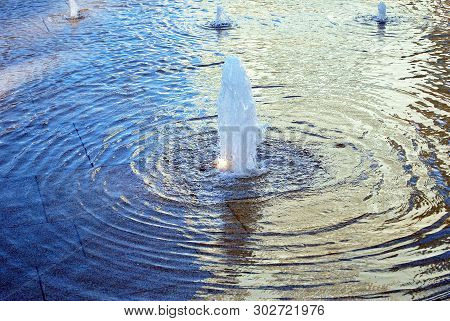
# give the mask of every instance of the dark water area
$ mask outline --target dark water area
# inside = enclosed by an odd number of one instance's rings
[[[4,0],[0,4],[0,294],[2,300],[229,300],[300,299],[441,300],[450,299],[449,208],[449,111],[449,27],[450,5],[445,1],[388,1],[388,23],[380,25],[374,19],[377,1],[221,1],[235,28],[215,31],[203,27],[214,17],[216,1],[79,0],[85,18],[79,21],[66,21],[67,7],[64,1],[22,1]],[[221,66],[227,55],[239,55],[251,80],[259,121],[266,125],[266,136],[257,153],[268,172],[246,179],[225,179],[213,165],[218,153],[216,103],[221,84]]]

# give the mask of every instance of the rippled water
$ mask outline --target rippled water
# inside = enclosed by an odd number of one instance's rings
[[[49,249],[66,249],[65,243],[74,245],[75,250],[59,257],[56,265],[47,266],[45,260],[17,260],[13,268],[36,267],[48,299],[326,299],[347,298],[372,299],[446,299],[450,298],[449,273],[449,29],[449,5],[444,1],[388,1],[389,22],[382,27],[372,20],[377,11],[375,1],[223,1],[223,6],[236,24],[235,29],[217,31],[203,28],[215,14],[215,1],[79,1],[86,19],[71,23],[62,18],[68,9],[63,1],[31,1],[26,7],[9,0],[0,3],[0,172],[3,180],[35,177],[42,197],[47,222],[56,238],[47,240]],[[238,55],[243,60],[252,83],[259,119],[267,126],[265,142],[259,147],[259,157],[269,171],[258,177],[235,180],[225,179],[212,165],[217,153],[216,101],[220,86],[221,68],[225,55]]]

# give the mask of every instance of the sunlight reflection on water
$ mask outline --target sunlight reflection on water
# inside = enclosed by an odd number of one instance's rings
[[[68,9],[63,2],[35,1],[27,8],[18,8],[11,2],[0,3],[0,69],[4,79],[0,80],[0,172],[5,179],[36,176],[49,224],[75,224],[85,256],[67,258],[41,273],[51,298],[71,297],[61,289],[70,289],[81,298],[198,299],[310,299],[333,298],[390,299],[448,298],[449,129],[448,58],[448,22],[440,1],[399,1],[388,7],[389,22],[382,28],[368,18],[377,11],[371,1],[333,2],[265,1],[264,7],[251,2],[222,1],[225,10],[236,23],[235,29],[214,31],[202,28],[215,13],[215,1],[202,2],[192,1],[80,1],[80,7],[90,9],[87,18],[73,25],[60,19]],[[266,139],[258,151],[259,160],[267,165],[268,172],[257,177],[227,182],[213,165],[217,157],[216,104],[224,56],[240,56],[251,79],[259,120],[268,125]],[[69,242],[66,226],[59,230],[61,244]],[[12,254],[8,265],[20,260]],[[97,285],[95,277],[103,280],[105,287]]]

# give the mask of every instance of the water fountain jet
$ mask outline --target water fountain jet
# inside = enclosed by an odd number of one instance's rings
[[[251,84],[244,68],[239,58],[232,56],[226,58],[222,72],[222,80],[221,89],[217,103],[218,113],[218,125],[220,154],[215,166],[220,170],[231,172],[238,176],[249,176],[254,174],[258,170],[257,157],[257,146],[261,142],[262,138],[261,128],[258,122],[255,105],[251,89]]]
[[[74,0],[68,0],[69,10],[69,19],[79,19],[80,17],[80,10],[78,5],[76,1]]]
[[[378,23],[385,23],[387,19],[387,15],[386,13],[387,9],[385,3],[382,1],[380,1],[378,5],[378,14],[376,19]]]
[[[232,27],[232,23],[230,18],[226,15],[222,6],[218,5],[216,9],[216,15],[215,20],[213,20],[210,24],[211,27],[217,29],[225,29],[230,28]]]

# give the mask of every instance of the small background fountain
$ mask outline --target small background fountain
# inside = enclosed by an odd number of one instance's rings
[[[68,0],[69,10],[69,18],[74,19],[78,19],[79,17],[79,7],[75,0]]]
[[[261,140],[262,136],[256,113],[255,104],[252,94],[251,85],[244,68],[239,58],[233,56],[226,58],[223,68],[221,89],[217,104],[218,110],[219,141],[220,151],[220,155],[217,161],[217,167],[221,170],[226,171],[230,171],[234,174],[241,176],[251,175],[258,169],[256,155],[257,157],[257,147]]]
[[[67,3],[69,7],[69,15],[67,16],[65,16],[65,18],[72,21],[75,21],[86,18],[85,13],[89,10],[87,9],[81,9],[76,1],[77,0],[68,0]]]
[[[211,22],[210,21],[209,26],[210,28],[219,29],[228,29],[233,27],[233,24],[231,20],[225,12],[222,6],[218,5],[216,9],[216,15],[215,19]]]
[[[379,23],[385,23],[387,19],[387,16],[386,11],[387,11],[385,3],[381,1],[378,5],[378,14],[376,18],[376,21]]]

